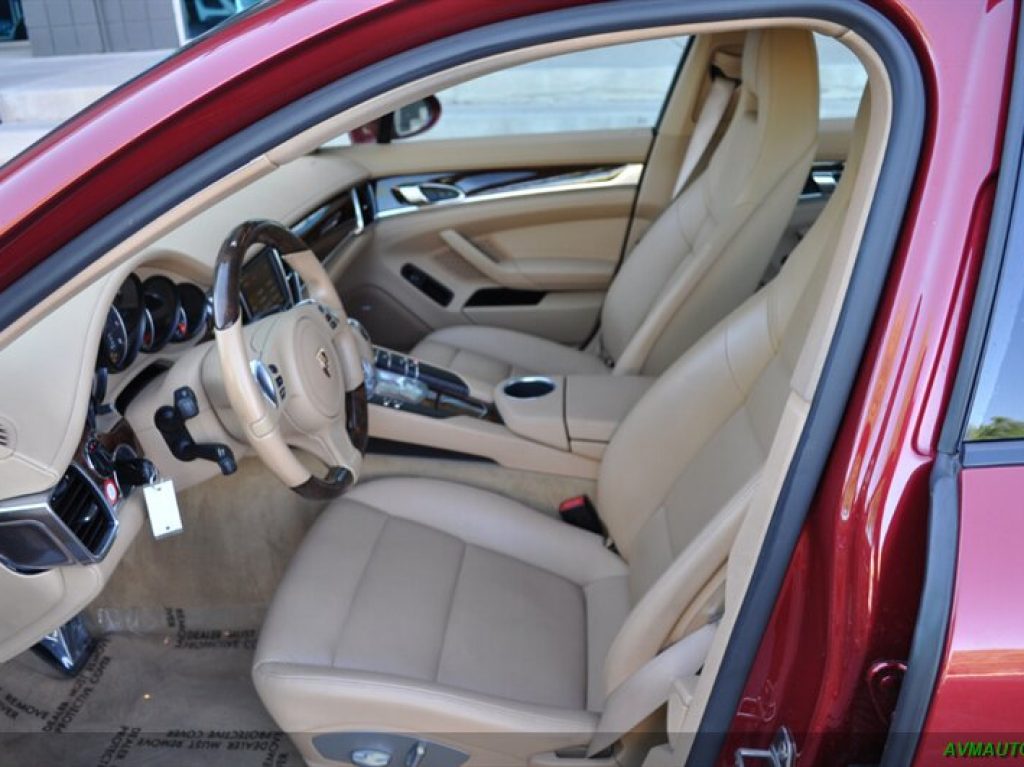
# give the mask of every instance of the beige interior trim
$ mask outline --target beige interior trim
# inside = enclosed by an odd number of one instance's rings
[[[891,82],[881,60],[864,39],[852,32],[838,36],[859,58],[867,71],[871,100],[871,111],[865,153],[851,195],[851,202],[837,242],[837,257],[833,264],[806,343],[797,362],[791,384],[791,391],[765,467],[759,489],[741,526],[728,560],[725,610],[682,725],[683,732],[693,733],[698,730],[744,595],[747,590],[784,481],[809,412],[811,398],[819,380],[847,289],[881,169],[894,107]],[[676,762],[686,761],[692,738],[680,738]]]
[[[549,133],[539,141],[531,141],[529,136],[478,137],[463,139],[444,139],[430,143],[431,153],[416,153],[428,160],[415,157],[397,160],[406,174],[411,168],[420,171],[435,169],[467,168],[494,169],[496,162],[505,165],[520,155],[532,167],[539,167],[549,162],[554,154],[562,159],[556,166],[591,163],[597,166],[583,176],[568,180],[561,178],[534,181],[528,188],[478,193],[473,195],[429,203],[421,207],[411,204],[378,212],[378,220],[450,206],[463,207],[481,203],[552,194],[606,189],[610,187],[636,188],[643,173],[645,156],[650,137],[647,130],[629,129],[623,130],[569,132],[557,135],[558,141]],[[381,168],[360,151],[364,149],[379,149],[381,145],[358,145],[344,149],[345,157],[355,157],[381,175]],[[460,156],[442,167],[436,160],[436,154],[445,154],[445,148],[453,148],[458,146]],[[623,164],[609,166],[608,156],[628,158]],[[407,158],[407,153],[399,149],[386,156],[396,158]]]
[[[494,169],[494,158],[501,158],[505,165],[537,168],[589,163],[627,166],[615,179],[553,184],[545,188],[484,194],[458,201],[456,205],[469,205],[491,200],[589,188],[596,189],[616,185],[629,185],[638,182],[640,168],[631,167],[644,162],[651,139],[651,130],[646,127],[542,134],[520,134],[474,137],[381,145],[371,144],[321,148],[314,153],[319,157],[345,157],[371,168],[381,177],[413,173],[446,172],[454,168],[465,171]],[[446,203],[435,203],[420,210],[433,209]]]
[[[61,626],[81,611],[99,595],[144,524],[145,512],[141,492],[122,502],[118,515],[118,534],[110,550],[102,562],[85,566],[79,565],[57,568],[34,574],[21,574],[0,566],[0,663],[7,661],[30,647],[46,634]]]
[[[565,378],[565,425],[570,440],[592,444],[609,442],[615,430],[655,381],[654,377],[593,375],[572,374]]]
[[[473,267],[498,284],[510,288],[550,290],[573,290],[600,289],[606,287],[613,276],[614,264],[604,259],[522,259],[499,261],[454,229],[444,229],[438,234],[444,243]]]
[[[849,253],[849,258],[837,259],[823,295],[832,297],[831,303],[823,301],[812,327],[805,350],[798,362],[794,375],[794,388],[807,402],[812,398],[820,376],[844,299],[857,252],[870,209],[891,127],[891,118],[894,107],[891,86],[883,64],[874,51],[857,35],[851,32],[839,38],[860,57],[869,75],[869,83],[872,106],[866,141],[867,152],[875,154],[864,160],[860,172],[861,177],[853,189],[848,214],[837,244],[839,251]]]
[[[553,389],[546,394],[531,398],[514,398],[505,393],[503,383],[496,386],[494,394],[494,404],[506,427],[511,431],[532,441],[551,446],[561,450],[569,450],[569,444],[565,419],[566,405],[566,380],[564,376],[545,376],[540,378],[552,381]]]
[[[508,468],[586,479],[596,479],[599,463],[595,460],[521,437],[502,425],[465,416],[437,419],[370,404],[370,433],[373,437],[456,451],[488,458]]]
[[[521,267],[536,272],[533,266],[551,258],[576,261],[601,261],[610,275],[618,261],[635,188],[608,184],[589,189],[531,195],[465,204],[433,205],[414,212],[379,219],[372,229],[373,239],[344,274],[335,272],[343,299],[381,345],[408,350],[432,329],[469,323],[500,326],[574,345],[582,342],[593,329],[603,300],[603,289],[548,292],[535,306],[465,306],[479,288],[494,287],[496,283],[442,240],[438,233],[450,229],[476,245],[511,273]],[[443,307],[400,276],[406,263],[412,263],[451,289],[452,301]],[[505,157],[485,150],[479,143],[465,149],[467,157]],[[391,306],[385,314],[372,309],[360,316],[359,310],[364,304]],[[519,138],[515,143],[523,151],[532,143]],[[578,148],[569,150],[573,157],[583,157]]]

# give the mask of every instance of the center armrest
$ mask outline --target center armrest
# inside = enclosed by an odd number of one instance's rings
[[[642,376],[596,375],[571,375],[564,378],[565,394],[565,418],[567,435],[571,442],[591,442],[608,443],[617,427],[654,382],[655,378]]]
[[[610,440],[617,427],[655,380],[651,377],[604,375],[571,375],[567,376],[532,376],[506,379],[495,388],[494,404],[505,426],[519,436],[563,450],[576,451],[577,446],[584,448],[588,445],[598,450]]]
[[[507,379],[496,386],[494,393],[494,404],[505,426],[514,433],[528,439],[564,450],[569,450],[569,442],[565,425],[565,407],[564,376],[528,376]]]

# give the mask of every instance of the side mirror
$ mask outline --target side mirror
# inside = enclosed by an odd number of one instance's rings
[[[358,128],[350,132],[350,140],[354,143],[388,143],[396,139],[405,139],[422,134],[431,129],[440,119],[442,107],[436,96],[432,95],[401,107],[397,110]]]
[[[425,98],[406,105],[392,113],[393,123],[393,139],[403,139],[422,134],[433,128],[440,118],[442,110],[441,104],[436,96],[431,95]]]

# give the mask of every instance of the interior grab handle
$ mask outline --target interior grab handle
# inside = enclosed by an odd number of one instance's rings
[[[416,184],[406,184],[395,187],[395,194],[405,203],[416,206],[424,206],[464,199],[466,195],[464,191],[456,185],[436,182],[424,182]]]

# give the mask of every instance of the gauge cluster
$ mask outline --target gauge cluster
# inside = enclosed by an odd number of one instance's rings
[[[107,314],[98,355],[97,366],[111,372],[119,372],[128,368],[140,353],[152,354],[160,351],[169,344],[184,343],[205,335],[209,328],[211,313],[206,292],[196,285],[186,282],[177,283],[163,275],[152,276],[144,281],[132,273],[121,285]]]

